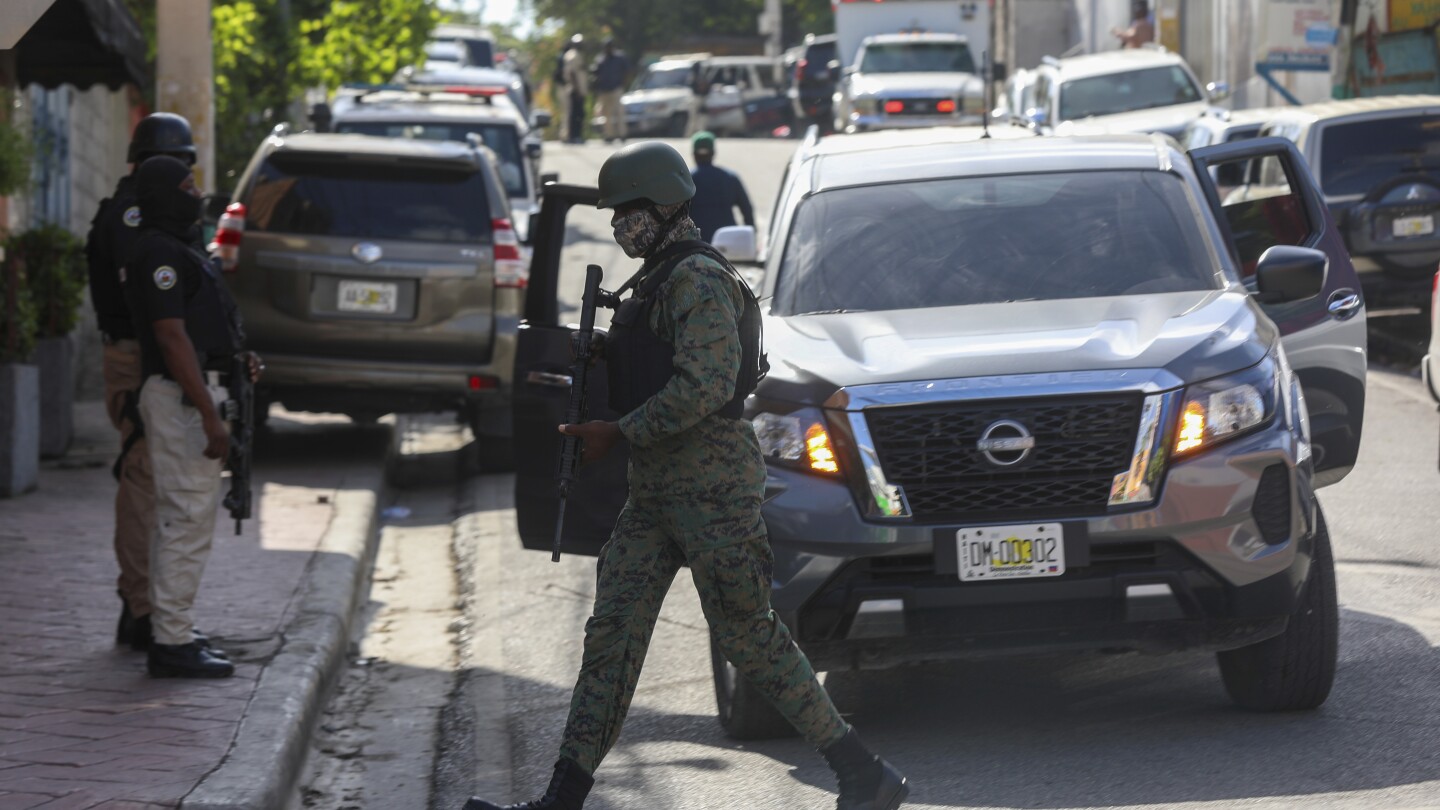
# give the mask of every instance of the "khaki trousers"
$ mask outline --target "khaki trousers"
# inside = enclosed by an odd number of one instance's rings
[[[597,97],[596,114],[605,117],[604,138],[608,140],[615,139],[625,139],[627,135],[626,113],[620,100],[624,92],[623,88],[617,88],[613,90],[598,92]]]
[[[192,609],[211,547],[220,495],[223,460],[209,459],[203,455],[207,443],[200,410],[182,403],[182,390],[178,384],[157,375],[147,379],[140,396],[140,409],[146,429],[155,486],[155,523],[150,552],[150,591],[154,640],[161,645],[188,644],[193,638]],[[226,399],[226,389],[212,385],[208,390],[217,405]]]
[[[138,439],[122,462],[115,500],[114,550],[120,571],[116,587],[132,614],[138,618],[151,612],[149,589],[150,544],[154,529],[155,491],[147,443],[143,437]],[[122,448],[138,427],[124,411],[127,399],[138,395],[141,382],[141,358],[139,344],[134,340],[123,340],[104,347],[103,370],[106,410],[112,424],[120,434]]]

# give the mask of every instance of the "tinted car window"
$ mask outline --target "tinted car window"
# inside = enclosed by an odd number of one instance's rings
[[[689,84],[691,73],[690,68],[675,68],[672,69],[649,71],[642,75],[633,89],[640,90],[645,90],[675,87],[684,87]]]
[[[1379,184],[1405,173],[1440,172],[1440,118],[1417,115],[1412,117],[1383,119],[1331,125],[1324,128],[1320,146],[1321,184],[1327,195],[1367,194]]]
[[[335,126],[338,132],[397,138],[408,138],[420,140],[466,141],[468,134],[478,134],[497,157],[500,177],[509,197],[526,196],[527,184],[520,151],[519,139],[513,126],[458,123],[342,122]]]
[[[777,280],[776,307],[781,314],[850,310],[888,310],[1214,289],[1222,286],[1215,259],[1200,229],[1201,215],[1178,177],[1160,172],[1119,170],[936,180],[832,190],[813,195],[798,207]]]
[[[829,62],[836,59],[836,46],[834,42],[816,42],[809,45],[806,50],[805,57],[809,64],[822,70],[826,69]]]
[[[1078,79],[1063,83],[1060,94],[1059,116],[1062,121],[1201,101],[1202,97],[1199,89],[1184,70],[1178,66],[1168,66]]]
[[[467,64],[484,67],[494,67],[494,56],[491,41],[477,38],[467,38],[458,41],[465,47],[466,59]]]
[[[866,46],[860,68],[861,73],[930,72],[975,72],[973,59],[967,46],[962,43],[931,42],[874,44]]]
[[[259,170],[247,199],[247,230],[303,235],[443,242],[477,242],[490,240],[490,215],[483,173],[417,165],[378,165],[340,159],[318,159],[312,156],[275,154]]]

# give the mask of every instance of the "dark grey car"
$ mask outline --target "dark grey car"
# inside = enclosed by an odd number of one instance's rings
[[[244,313],[250,345],[266,357],[268,367],[261,396],[295,410],[342,412],[365,421],[389,412],[457,410],[469,416],[481,448],[502,462],[511,436],[509,406],[515,337],[527,276],[492,153],[475,145],[362,136],[276,133],[261,146],[240,181],[235,199],[246,205],[246,228],[237,272],[229,282]]]
[[[1363,304],[1344,246],[1298,151],[1281,139],[1259,139],[1183,153],[1163,135],[955,142],[948,135],[914,132],[835,138],[802,146],[781,185],[760,287],[771,370],[745,408],[769,461],[764,516],[774,550],[773,605],[819,670],[874,668],[1002,653],[1069,650],[1216,650],[1225,686],[1240,705],[1262,710],[1313,708],[1327,699],[1336,665],[1337,610],[1329,539],[1314,491],[1345,476],[1355,461],[1364,409],[1365,339]],[[517,355],[517,394],[517,443],[536,464],[517,468],[517,511],[524,544],[547,549],[554,529],[553,426],[566,402],[560,378],[569,333],[540,298],[553,298],[554,256],[536,254],[534,289]],[[573,493],[564,523],[571,551],[597,550],[624,498],[616,461],[607,458]],[[721,723],[742,739],[784,732],[784,722],[717,653],[713,661]],[[1214,188],[1211,171],[1258,159],[1278,160],[1291,181],[1282,198],[1225,205]]]

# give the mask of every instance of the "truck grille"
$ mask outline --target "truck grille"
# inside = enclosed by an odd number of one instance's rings
[[[1142,401],[1138,395],[1104,395],[1079,397],[962,402],[866,409],[866,418],[886,478],[903,489],[916,520],[951,521],[964,518],[989,520],[1014,519],[1025,520],[1104,513],[1108,503],[1114,476],[1130,467]],[[1008,466],[994,462],[976,447],[987,428],[1004,419],[1019,424],[1034,438],[1034,448],[1022,457],[1018,451],[991,453]],[[1015,429],[1005,429],[996,436],[1015,436]]]

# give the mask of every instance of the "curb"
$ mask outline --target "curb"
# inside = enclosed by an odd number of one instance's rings
[[[359,603],[366,597],[372,559],[377,547],[377,492],[384,484],[377,478],[368,490],[338,492],[332,520],[312,559],[296,614],[284,628],[280,650],[265,667],[227,755],[179,804],[187,810],[275,810],[286,806],[305,760],[311,735],[350,647],[352,623]]]

